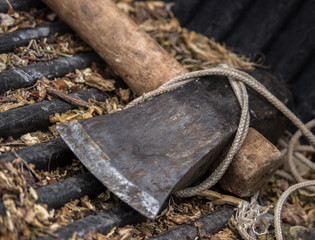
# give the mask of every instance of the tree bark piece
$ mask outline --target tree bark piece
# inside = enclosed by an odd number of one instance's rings
[[[153,240],[164,240],[185,239],[194,239],[199,236],[199,231],[197,226],[204,231],[209,235],[216,233],[222,229],[226,226],[234,211],[232,207],[223,207],[202,217],[196,220],[195,221],[195,225],[188,225],[186,224],[177,226],[169,230],[168,231],[150,239]]]
[[[184,68],[147,34],[142,30],[125,14],[119,10],[111,0],[98,0],[94,1],[76,0],[44,0],[45,3],[53,10],[77,32],[110,66],[118,72],[118,73],[135,93],[139,95],[155,89],[172,78],[187,72]]]
[[[251,196],[261,188],[280,166],[282,162],[279,158],[281,154],[277,148],[257,131],[253,128],[250,128],[244,143],[239,151],[235,156],[231,164],[226,172],[219,182],[221,187],[227,191],[235,194],[240,197],[247,197]]]
[[[42,38],[47,37],[56,33],[62,34],[73,31],[63,22],[58,22],[47,25],[41,26],[31,29],[22,29],[12,32],[0,34],[0,53],[7,52],[12,50],[16,47],[22,46],[27,44],[31,39],[38,39]]]
[[[44,129],[51,125],[49,120],[49,116],[57,113],[61,113],[77,107],[60,99],[56,99],[56,98],[50,101],[46,100],[41,102],[10,110],[0,113],[0,132],[1,137],[17,136],[23,133],[29,132],[35,130]],[[91,88],[91,89],[84,90],[70,95],[76,98],[84,100],[88,100],[90,98],[94,99],[98,101],[105,101],[106,97],[102,92],[96,89]]]
[[[85,68],[91,65],[93,61],[100,61],[99,56],[93,52],[89,52],[87,53],[80,53],[72,57],[66,57],[60,58],[45,62],[42,62],[23,67],[18,68],[2,72],[0,72],[0,93],[6,92],[11,89],[12,90],[20,88],[32,86],[35,82],[43,77],[49,78],[60,77],[70,72],[74,72],[76,69],[80,69]]]

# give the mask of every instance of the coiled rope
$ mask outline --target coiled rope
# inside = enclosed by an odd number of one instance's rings
[[[222,64],[213,68],[188,73],[174,78],[162,85],[157,89],[145,94],[129,103],[126,107],[127,108],[135,106],[147,100],[164,93],[175,89],[189,82],[194,81],[201,77],[218,75],[227,77],[241,107],[241,115],[237,131],[234,139],[226,157],[208,178],[200,184],[194,187],[189,187],[185,189],[177,191],[176,195],[180,197],[189,197],[194,196],[210,188],[218,182],[224,174],[231,162],[233,158],[242,145],[246,137],[248,130],[250,117],[248,103],[248,96],[245,84],[247,85],[264,97],[287,117],[299,130],[293,137],[289,144],[288,152],[289,160],[289,165],[293,165],[293,152],[294,146],[298,138],[303,134],[304,136],[315,150],[315,137],[305,124],[301,122],[292,111],[291,111],[278,99],[273,95],[260,83],[250,75],[225,64]],[[292,173],[299,183],[286,190],[280,198],[275,209],[275,226],[277,239],[282,240],[282,236],[280,224],[280,216],[283,203],[286,200],[290,193],[298,189],[315,185],[315,180],[303,182],[306,181],[293,168]],[[241,234],[245,239],[248,235],[242,233]],[[252,237],[247,239],[253,239]]]

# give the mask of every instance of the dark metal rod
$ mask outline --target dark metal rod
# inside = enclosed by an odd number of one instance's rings
[[[0,73],[0,93],[10,90],[26,87],[32,86],[35,82],[43,77],[49,78],[60,77],[70,72],[74,72],[76,69],[80,69],[85,68],[91,65],[93,61],[101,61],[100,57],[94,52],[88,52],[86,53],[80,53],[72,57],[66,57],[60,58],[45,62],[42,62],[6,71]]]
[[[41,1],[37,0],[36,1],[32,0],[11,0],[9,1],[13,8],[13,9],[17,10],[21,10],[26,11],[30,9],[31,8],[42,8],[45,6]],[[5,13],[8,11],[9,7],[6,1],[7,0],[0,0],[0,13]]]
[[[72,31],[70,27],[63,22],[55,22],[57,23],[52,23],[47,25],[41,26],[31,29],[22,29],[12,32],[0,34],[0,53],[7,52],[12,50],[16,47],[22,46],[28,44],[28,42],[32,39],[38,39],[42,38],[47,37],[56,33],[63,34]]]
[[[50,101],[46,100],[41,102],[10,110],[0,113],[0,136],[3,137],[12,136],[16,136],[20,134],[34,130],[43,129],[50,125],[49,116],[56,113],[60,113],[65,112],[76,107],[76,106],[68,103],[60,99],[56,98]],[[70,95],[77,98],[84,100],[88,100],[90,98],[94,99],[98,101],[105,101],[106,97],[102,92],[96,89],[91,88],[91,89],[84,90]]]
[[[51,236],[40,238],[41,240],[66,239],[70,238],[74,232],[77,232],[77,237],[82,237],[86,234],[92,231],[104,234],[108,233],[113,227],[121,227],[130,224],[134,224],[139,222],[145,220],[141,215],[124,204],[123,205],[101,212],[94,216],[89,216],[83,219],[77,221],[64,227],[59,228],[54,234],[58,236]],[[223,207],[207,215],[202,217],[196,221],[207,233],[212,234],[217,232],[226,226],[234,211],[232,207]],[[151,239],[161,240],[176,239],[194,239],[198,234],[198,227],[187,225],[181,225],[174,228]]]
[[[37,189],[38,197],[38,203],[43,203],[48,205],[48,208],[54,208],[56,209],[62,207],[63,205],[71,200],[78,199],[86,195],[87,195],[91,198],[95,197],[106,190],[105,186],[100,182],[90,173],[85,173],[56,183],[41,187],[41,188]]]
[[[225,227],[232,216],[234,212],[233,208],[225,206],[198,219],[195,221],[202,229],[206,231],[207,234],[213,234],[219,231]],[[184,225],[177,226],[173,228],[168,231],[150,239],[155,240],[162,240],[185,239],[195,239],[198,235],[198,227],[191,225],[184,224]]]
[[[29,164],[34,164],[37,169],[49,170],[64,166],[70,163],[71,159],[76,158],[72,152],[68,147],[64,141],[60,137],[55,139],[41,143],[15,151],[23,160]],[[16,155],[11,152],[4,154],[0,155],[0,160],[11,162],[16,159]]]
[[[57,236],[49,236],[41,238],[38,238],[38,240],[66,240],[72,237],[74,232],[77,232],[77,237],[81,238],[87,233],[93,231],[98,233],[105,234],[109,232],[113,227],[121,227],[130,224],[135,224],[146,219],[138,213],[133,210],[129,207],[124,204],[123,205],[101,212],[96,215],[87,217],[60,228],[53,233]]]
[[[37,203],[47,204],[49,209],[58,209],[71,200],[78,199],[86,195],[87,195],[91,198],[95,197],[106,190],[105,186],[101,183],[90,173],[85,173],[80,175],[70,178],[64,180],[56,183],[41,187],[37,189],[38,198]],[[5,210],[4,206],[2,202],[0,202],[0,215],[5,215]]]

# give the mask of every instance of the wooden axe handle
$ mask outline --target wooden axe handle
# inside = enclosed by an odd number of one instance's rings
[[[154,90],[167,81],[176,76],[188,72],[181,65],[124,13],[120,11],[112,0],[95,0],[91,1],[81,0],[43,0],[53,11],[79,34],[81,38],[89,44],[124,80],[134,92],[138,95]]]

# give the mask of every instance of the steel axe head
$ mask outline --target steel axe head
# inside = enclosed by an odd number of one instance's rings
[[[122,200],[148,218],[154,219],[171,193],[191,184],[200,178],[207,170],[213,161],[232,138],[237,127],[240,109],[227,80],[222,77],[210,77],[189,83],[184,86],[164,94],[135,107],[116,113],[78,121],[74,121],[59,125],[57,129],[63,139],[85,166],[111,191]],[[282,132],[284,120],[276,109],[275,109],[262,98],[250,91],[250,105],[254,125],[258,130],[262,129],[266,132],[272,131],[274,136]],[[262,74],[259,78],[273,92],[277,91],[278,97],[282,100],[288,100],[288,93],[283,85],[276,83],[268,77]]]

